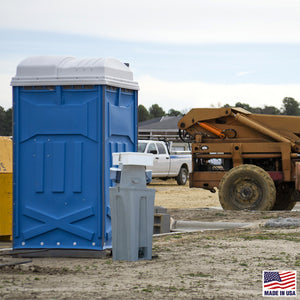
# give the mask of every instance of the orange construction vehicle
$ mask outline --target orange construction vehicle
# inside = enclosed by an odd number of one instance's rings
[[[180,137],[186,142],[192,142],[192,169],[189,179],[190,187],[203,188],[215,192],[215,188],[219,188],[219,200],[223,208],[229,210],[291,210],[300,198],[299,194],[300,188],[300,117],[294,116],[273,115],[253,114],[241,108],[199,108],[192,110],[180,119],[178,123]]]

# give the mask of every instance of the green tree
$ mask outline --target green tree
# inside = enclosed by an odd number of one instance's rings
[[[165,115],[165,113],[163,109],[157,104],[153,104],[149,109],[150,117],[151,119],[161,117]]]
[[[296,116],[300,115],[300,113],[299,102],[298,102],[293,98],[289,97],[285,97],[283,100],[282,113],[284,115],[296,115]]]
[[[263,109],[260,107],[252,107],[252,109],[251,107],[249,111],[256,114],[262,114],[263,113]]]
[[[276,115],[280,114],[280,110],[273,106],[266,106],[265,104],[264,108],[258,107],[251,107],[249,104],[245,103],[238,102],[234,105],[237,107],[239,107],[243,108],[252,113],[259,114],[269,114]]]
[[[278,115],[281,113],[279,109],[273,106],[266,106],[265,104],[264,108],[258,107],[251,107],[249,104],[245,103],[237,102],[235,105],[235,107],[239,107],[245,109],[250,112],[252,113],[259,114],[263,114]],[[226,104],[222,107],[230,107],[230,105],[228,104]]]
[[[4,109],[1,105],[0,107],[0,134],[1,136],[5,136],[6,134],[6,114]]]
[[[249,104],[245,103],[237,102],[235,105],[235,107],[239,107],[244,109],[250,112],[253,112],[253,109]]]
[[[171,108],[171,110],[170,108],[167,115],[172,116],[177,116],[182,114],[180,111],[176,110]]]
[[[142,122],[150,119],[150,115],[148,111],[145,107],[146,106],[140,105],[138,107],[138,122]]]
[[[10,108],[6,111],[5,116],[6,131],[6,135],[8,136],[12,136],[12,122],[13,112],[12,108]]]
[[[0,106],[0,136],[11,136],[12,134],[12,108],[11,108],[6,111],[5,111],[3,107]]]
[[[264,106],[264,107],[261,111],[262,114],[279,115],[280,114],[280,110],[277,108],[273,106]]]

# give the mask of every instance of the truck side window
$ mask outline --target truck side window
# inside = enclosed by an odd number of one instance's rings
[[[157,154],[157,150],[154,143],[150,143],[147,150],[147,153],[150,153]]]
[[[147,143],[138,143],[138,152],[143,153],[144,153],[145,149],[147,145]]]
[[[165,148],[162,144],[158,143],[157,142],[158,153],[161,154],[166,154],[166,152]]]

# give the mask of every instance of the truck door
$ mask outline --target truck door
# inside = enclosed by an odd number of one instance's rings
[[[168,153],[167,152],[166,148],[163,143],[159,142],[155,142],[157,143],[152,143],[148,145],[148,150],[150,149],[149,153],[153,153],[154,155],[154,159],[152,173],[154,174],[158,174],[161,176],[168,176],[169,172],[170,162],[170,158]],[[150,151],[155,148],[152,147],[155,146],[156,152],[156,154]]]
[[[149,169],[152,170],[152,175],[154,175],[158,174],[158,151],[156,146],[155,143],[152,142],[148,144],[146,151],[146,153],[152,153],[153,155],[153,166],[150,166]]]

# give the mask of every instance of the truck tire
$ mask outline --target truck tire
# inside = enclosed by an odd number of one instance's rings
[[[244,164],[236,167],[227,172],[222,179],[219,186],[219,201],[224,210],[245,210],[243,209],[252,210],[267,211],[273,208],[276,198],[276,191],[274,182],[268,173],[258,166],[248,164]]]
[[[273,210],[292,210],[296,204],[295,193],[295,187],[293,184],[291,185],[287,183],[280,183],[276,185],[276,199],[275,204],[272,209]]]
[[[182,166],[179,172],[179,173],[175,179],[176,179],[178,185],[185,185],[187,181],[188,177],[188,171],[186,167]]]

